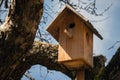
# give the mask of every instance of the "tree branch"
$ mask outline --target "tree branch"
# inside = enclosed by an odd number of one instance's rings
[[[23,58],[26,54],[29,49],[31,48],[34,41],[35,36],[38,25],[42,16],[43,10],[43,0],[10,0],[12,1],[10,6],[8,14],[5,21],[0,27],[0,76],[1,80],[9,80],[11,75],[14,71],[15,69],[20,63]]]
[[[49,69],[51,70],[55,70],[60,71],[64,73],[70,77],[72,78],[74,77],[74,73],[73,73],[67,69],[63,65],[58,63],[57,61],[58,57],[57,59],[58,55],[58,45],[54,45],[46,43],[40,42],[34,42],[32,49],[27,53],[26,57],[24,57],[22,61],[20,63],[18,67],[17,66],[11,77],[16,80],[19,80],[26,71],[27,70],[33,65],[38,64],[45,66]]]
[[[75,79],[76,72],[75,71],[71,71],[68,69],[63,65],[59,63],[58,64],[57,58],[58,60],[58,45],[56,45],[40,42],[34,42],[32,49],[27,53],[26,57],[24,57],[22,61],[20,63],[18,67],[17,66],[13,73],[11,77],[12,78],[16,80],[19,80],[23,75],[26,71],[26,70],[30,69],[30,68],[32,65],[39,64],[47,67],[48,69],[53,70],[61,71],[62,72],[68,76],[73,80]],[[105,67],[105,64],[104,66],[106,58],[104,56],[100,55],[101,56],[94,57],[94,65],[95,65],[93,70],[86,70],[86,74],[87,76],[85,77],[88,77],[87,80],[95,78],[93,77],[99,73],[99,70],[101,70],[101,68]]]

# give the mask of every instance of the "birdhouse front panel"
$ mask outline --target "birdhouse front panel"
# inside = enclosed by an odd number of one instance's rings
[[[63,22],[61,22],[59,29],[60,29],[59,34],[59,48],[58,61],[64,63],[65,65],[71,67],[69,66],[74,67],[80,67],[82,64],[82,66],[87,63],[89,66],[92,63],[91,58],[87,58],[89,57],[93,57],[90,55],[93,53],[89,52],[86,51],[91,51],[90,49],[92,48],[89,48],[93,46],[90,46],[86,47],[86,46],[88,43],[87,41],[89,40],[84,40],[86,35],[85,36],[86,32],[88,36],[88,33],[89,35],[93,35],[93,34],[89,34],[91,32],[89,29],[88,30],[85,24],[82,20],[83,19],[77,18],[79,17],[71,13],[69,13],[65,16],[67,16]],[[89,39],[93,37],[89,36]],[[89,44],[91,45],[91,41]],[[86,31],[87,30],[89,31]]]
[[[60,24],[61,28],[60,26],[59,41],[60,46],[59,49],[59,53],[60,53],[58,57],[58,60],[61,61],[69,60],[78,59],[83,57],[84,45],[83,41],[84,43],[83,37],[84,39],[83,34],[84,34],[83,32],[84,30],[82,22],[81,22],[74,17],[76,16],[74,16],[69,13],[68,14],[70,15],[66,15],[70,17],[65,18],[65,20]],[[64,50],[61,50],[62,49]]]

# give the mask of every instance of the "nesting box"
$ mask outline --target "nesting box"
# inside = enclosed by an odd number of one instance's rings
[[[59,14],[55,19],[50,25],[47,29],[47,30],[59,43],[58,60],[58,61],[64,65],[69,68],[76,68],[76,69],[84,66],[89,67],[93,67],[93,56],[92,58],[93,54],[93,34],[97,35],[101,40],[102,38],[102,37],[98,32],[92,25],[87,18],[86,18],[80,14],[76,12],[73,8],[67,5],[66,6]]]

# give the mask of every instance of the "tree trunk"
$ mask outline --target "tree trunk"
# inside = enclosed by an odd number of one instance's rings
[[[35,36],[36,31],[41,17],[43,12],[43,1],[41,0],[11,0],[11,3],[8,14],[5,21],[0,27],[0,79],[3,80],[10,80],[12,74],[16,68],[17,67],[21,64],[20,63],[26,55],[26,54],[28,51],[32,46]]]
[[[67,69],[64,65],[60,64],[57,62],[58,46],[56,45],[47,44],[43,43],[34,42],[34,45],[33,43],[35,36],[36,31],[41,17],[43,12],[43,1],[41,0],[10,0],[12,1],[9,9],[8,16],[7,16],[5,21],[0,27],[0,80],[20,80],[20,79],[27,69],[29,69],[32,65],[36,64],[40,64],[47,67],[48,69],[57,70],[58,70],[64,73],[73,79],[76,77],[74,76],[76,76],[74,71],[72,72]]]

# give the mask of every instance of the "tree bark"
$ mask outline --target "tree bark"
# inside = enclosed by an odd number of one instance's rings
[[[29,51],[26,56],[26,58],[25,56],[21,62],[20,62],[19,66],[16,67],[10,78],[15,80],[19,80],[23,75],[26,71],[27,70],[33,65],[38,64],[45,66],[49,69],[51,70],[55,70],[60,71],[67,75],[71,78],[74,78],[74,72],[73,72],[69,70],[64,66],[63,65],[58,63],[57,58],[58,60],[58,45],[54,45],[46,43],[40,42],[34,42],[33,46]]]
[[[3,80],[10,80],[10,77],[16,68],[17,67],[21,64],[20,63],[26,55],[26,54],[28,51],[32,46],[35,36],[36,31],[40,20],[43,12],[43,1],[41,0],[11,0],[11,3],[8,14],[5,21],[0,27],[0,79]]]
[[[20,80],[20,79],[27,69],[29,69],[32,65],[36,64],[40,64],[47,67],[48,69],[57,70],[58,70],[64,73],[74,80],[75,76],[75,72],[73,71],[69,71],[64,65],[60,64],[57,62],[58,46],[56,45],[49,44],[45,43],[35,42],[34,41],[35,35],[37,28],[43,12],[43,0],[11,0],[11,4],[9,9],[8,16],[7,16],[5,21],[0,27],[0,80]],[[32,43],[34,42],[34,44]]]

